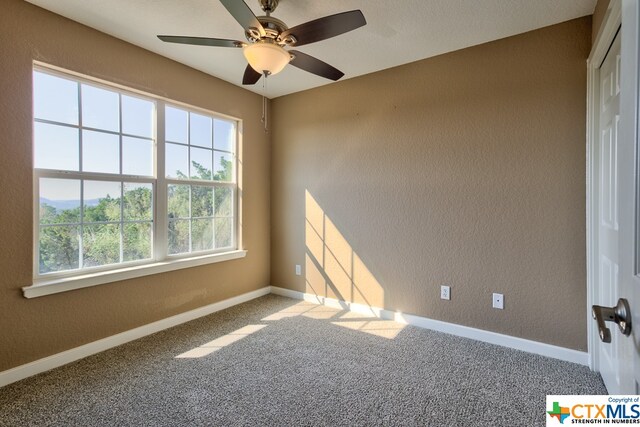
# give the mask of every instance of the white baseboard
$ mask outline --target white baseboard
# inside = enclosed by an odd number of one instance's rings
[[[360,304],[352,303],[273,286],[270,291],[275,294],[305,301],[373,316],[383,319],[396,321],[400,323],[406,324],[476,340],[553,358],[583,365],[589,366],[589,357],[588,353],[562,347],[483,330],[427,318],[383,309]]]
[[[0,373],[0,387],[4,386],[23,379],[64,365],[106,350],[143,337],[187,322],[251,300],[268,294],[272,291],[270,285],[266,287],[183,313],[99,340],[50,356],[4,371]]]
[[[392,311],[360,304],[352,303],[272,286],[267,286],[260,289],[167,318],[59,353],[1,372],[0,373],[0,387],[64,365],[143,337],[254,299],[270,293],[376,317],[472,339],[545,356],[588,366],[588,353],[492,332],[407,314]]]

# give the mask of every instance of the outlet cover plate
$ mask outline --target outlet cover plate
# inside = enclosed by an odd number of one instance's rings
[[[504,295],[502,294],[497,293],[493,293],[493,308],[500,309],[504,309]]]
[[[299,276],[302,274],[301,265],[295,265],[295,273],[298,277]]]
[[[441,299],[446,300],[450,300],[450,295],[451,297],[450,290],[450,286],[442,285],[441,288]]]

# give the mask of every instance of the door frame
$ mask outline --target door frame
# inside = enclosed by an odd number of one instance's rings
[[[639,71],[637,61],[640,44],[637,0],[611,0],[587,62],[587,124],[586,181],[587,269],[587,322],[589,365],[592,370],[599,371],[599,355],[597,348],[599,337],[595,322],[591,316],[591,306],[596,302],[598,269],[598,207],[597,155],[599,136],[599,91],[600,67],[621,25],[623,24],[621,54],[623,58],[630,58],[634,61],[627,61],[626,73]],[[625,118],[621,123],[620,130],[623,135],[637,135],[638,117],[638,79],[622,78],[621,102],[623,94],[634,94],[635,106],[625,102],[624,109],[621,103],[621,116]]]

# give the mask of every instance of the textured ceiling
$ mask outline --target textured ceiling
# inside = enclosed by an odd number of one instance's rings
[[[368,22],[366,26],[331,39],[300,47],[300,51],[314,56],[343,71],[346,79],[392,67],[592,14],[597,0],[352,0],[330,1],[306,0],[280,0],[280,4],[273,16],[284,21],[290,27],[321,17],[353,9],[361,9]],[[185,35],[244,40],[244,31],[218,0],[26,0],[39,6],[232,83],[240,86],[246,62],[240,49],[193,46],[164,43],[156,38],[156,34]],[[320,86],[331,82],[288,65],[280,74],[268,78],[266,94],[272,98]],[[256,0],[246,0],[256,15],[263,15]],[[262,80],[248,89],[263,94]]]

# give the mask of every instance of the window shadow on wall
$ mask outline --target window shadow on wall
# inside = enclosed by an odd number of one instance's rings
[[[325,212],[310,192],[305,190],[305,281],[306,287],[305,292],[323,298],[327,298],[343,301],[342,308],[348,308],[354,304],[370,308],[372,314],[378,313],[375,309],[384,307],[384,289],[332,220]]]

